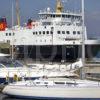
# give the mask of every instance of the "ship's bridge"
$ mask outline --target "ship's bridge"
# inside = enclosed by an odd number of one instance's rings
[[[54,12],[48,7],[47,9],[43,10],[42,9],[39,13],[39,16],[40,20],[43,24],[43,26],[45,21],[47,24],[45,25],[53,25],[49,22],[55,23],[56,21],[57,25],[63,25],[62,23],[64,23],[64,22],[68,24],[63,24],[66,25],[70,25],[74,23],[75,24],[79,26],[81,25],[82,21],[82,13],[81,12],[77,12],[67,11],[69,10],[65,11],[63,10],[64,8],[61,2],[61,0],[57,0],[56,7],[56,11]],[[58,24],[60,21],[61,23],[62,24]],[[47,23],[48,21],[49,23]]]
[[[51,12],[45,11],[42,12],[42,10],[39,14],[40,20],[44,26],[45,24],[48,25],[52,25],[55,21],[57,24],[57,26],[59,22],[60,24],[58,25],[70,25],[74,23],[75,24],[78,26],[81,26],[82,17],[81,14],[77,13],[67,12],[58,13],[54,12],[49,11]]]
[[[46,9],[46,11],[40,11],[39,15],[40,19],[44,19],[53,18],[61,18],[70,19],[74,19],[81,20],[82,16],[81,13],[76,13],[78,12],[74,13],[76,12],[65,11],[67,12],[58,13],[49,11],[49,13]]]

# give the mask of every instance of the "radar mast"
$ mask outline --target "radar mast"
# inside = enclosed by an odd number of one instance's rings
[[[62,0],[57,0],[56,7],[56,13],[61,13],[63,11],[63,7],[61,1]]]

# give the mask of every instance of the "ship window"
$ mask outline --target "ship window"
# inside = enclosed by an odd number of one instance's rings
[[[53,34],[53,31],[50,31],[51,34]]]
[[[76,31],[73,31],[73,34],[76,34]]]
[[[47,34],[49,34],[49,31],[47,31]]]
[[[60,31],[57,31],[58,34],[60,34]]]
[[[68,18],[68,15],[66,15],[66,18]]]
[[[11,36],[11,33],[9,33],[9,36]]]
[[[7,40],[7,43],[10,43],[10,40]]]
[[[52,15],[49,16],[52,18]]]
[[[45,34],[45,31],[43,31],[43,34]]]
[[[68,18],[72,17],[70,16],[72,15],[68,15]]]
[[[39,34],[41,34],[41,31],[39,31]]]
[[[6,36],[8,36],[8,33],[6,33]]]
[[[68,31],[65,32],[68,34],[70,34],[70,32]]]
[[[33,32],[33,36],[35,33],[36,32]]]
[[[65,31],[62,31],[62,34],[65,34]]]
[[[16,33],[13,33],[13,37],[15,34]]]
[[[65,18],[65,15],[62,15],[63,18]]]
[[[48,84],[48,82],[44,82],[44,84]]]
[[[56,15],[56,17],[61,17],[61,15]]]
[[[54,30],[54,27],[51,27],[51,30]]]
[[[39,32],[36,32],[36,36],[38,33]]]
[[[77,34],[80,34],[80,31],[77,31]]]
[[[40,84],[40,82],[36,82],[36,84]]]
[[[66,84],[63,82],[55,82],[55,84]]]
[[[42,23],[45,27],[43,28],[46,28],[47,25],[51,25],[51,22],[42,22]]]
[[[55,18],[55,15],[53,15],[53,18]]]

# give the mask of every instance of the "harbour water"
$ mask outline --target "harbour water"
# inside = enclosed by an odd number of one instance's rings
[[[2,94],[0,94],[0,100],[42,100],[40,99],[25,99],[13,98],[7,96]],[[69,98],[64,100],[100,100],[100,98],[96,99],[92,98],[84,98],[86,99],[82,98],[76,98],[78,99],[74,98]],[[52,100],[50,99],[45,99],[46,100]],[[59,99],[55,99],[53,100],[57,100]],[[44,99],[43,99],[43,100],[44,100]]]

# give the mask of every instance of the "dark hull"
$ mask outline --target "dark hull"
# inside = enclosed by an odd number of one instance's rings
[[[31,58],[35,60],[46,61],[60,61],[62,60],[67,61],[71,61],[75,60],[79,57],[80,53],[79,55],[80,51],[79,46],[70,46],[62,45],[64,46],[59,45],[61,46],[55,46],[47,45],[45,46],[18,46],[17,49],[17,58]]]
[[[69,61],[67,62],[72,61],[72,62],[74,61],[78,58],[81,58],[81,46],[79,45],[67,46],[69,45],[65,46],[67,45],[52,45],[54,46],[50,45],[36,46],[29,45],[27,46],[20,45],[22,46],[17,46],[16,49],[16,56],[19,60],[19,58],[21,59],[25,59],[30,58],[34,60],[35,61],[59,61],[57,62],[65,61]],[[85,48],[85,57],[90,59],[94,57],[98,57],[99,56],[100,58],[100,55],[98,55],[100,50],[100,45],[86,45]]]

